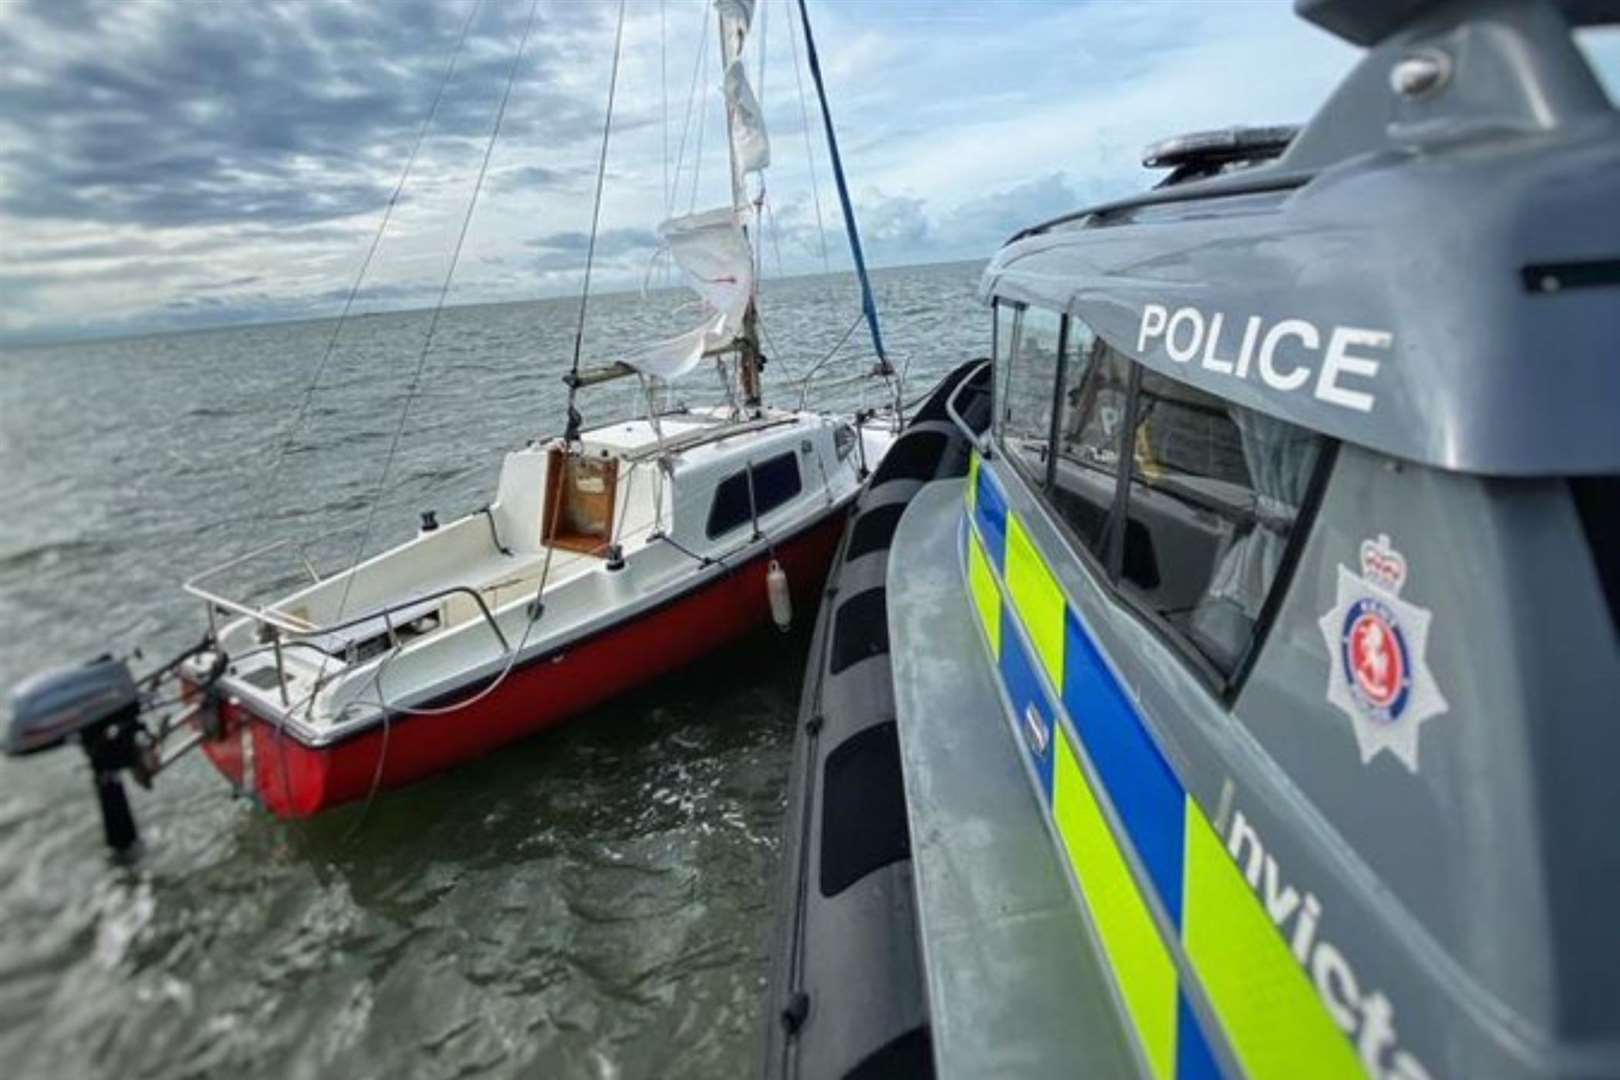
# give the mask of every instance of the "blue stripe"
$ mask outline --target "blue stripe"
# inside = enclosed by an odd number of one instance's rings
[[[1000,663],[1002,678],[1013,706],[1013,719],[1023,745],[1040,780],[1044,801],[1049,805],[1052,797],[1053,781],[1053,741],[1055,733],[1055,712],[1037,676],[1026,648],[1008,607],[1003,602],[1002,619],[1002,652]],[[1042,731],[1039,737],[1032,727],[1036,723],[1041,724]]]
[[[1066,614],[1064,705],[1137,854],[1145,866],[1175,926],[1180,927],[1185,792],[1095,646],[1070,607]]]
[[[1221,1074],[1209,1045],[1185,995],[1179,995],[1177,1046],[1177,1080],[1220,1080]]]
[[[982,465],[978,472],[978,481],[975,499],[974,514],[989,558],[998,572],[1005,571],[1007,522],[1008,509],[1005,497],[988,469]]]

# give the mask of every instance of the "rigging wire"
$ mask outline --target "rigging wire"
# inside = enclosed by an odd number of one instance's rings
[[[801,380],[800,408],[802,409],[809,389],[811,378],[824,366],[834,358],[864,319],[864,313],[858,313],[832,348],[811,366]],[[854,378],[864,379],[867,377],[864,373]]]
[[[768,8],[766,0],[758,0],[758,14],[759,32],[757,36],[758,59],[756,99],[762,116],[765,108],[765,82],[768,36]]]
[[[762,206],[765,214],[766,222],[778,268],[778,277],[784,277],[785,273],[781,251],[780,240],[780,232],[774,214],[774,205],[768,201],[762,201]]]
[[[685,160],[685,154],[694,105],[698,95],[699,82],[708,42],[708,23],[709,13],[705,7],[700,5],[699,16],[699,37],[684,115],[681,139],[677,153],[675,174],[666,201],[665,217],[672,217],[678,198],[678,191]]]
[[[600,150],[590,230],[571,365],[571,374],[576,377],[579,371],[596,243],[598,238],[600,214],[605,183],[605,173],[620,63],[626,4],[626,0],[620,0],[609,89]],[[574,404],[577,393],[577,378],[570,379],[568,403],[570,437],[577,434],[577,422]]]
[[[452,254],[413,372],[367,515],[355,559],[357,566],[368,543],[381,497],[400,445],[412,406],[420,391],[421,380],[477,204],[510,97],[517,71],[531,33],[539,1],[532,0],[520,42],[509,67],[506,82]],[[337,618],[342,619],[356,575],[351,572],[347,577],[337,607]]]
[[[817,222],[817,234],[824,273],[830,273],[830,263],[820,196],[820,189],[811,137],[811,129],[799,58],[797,26],[792,18],[788,19],[790,42],[792,50],[794,71],[798,89],[798,95],[806,152],[811,178],[811,186]]]
[[[660,0],[659,7],[660,33],[660,76],[662,112],[663,166],[663,190],[667,207],[669,196],[670,185],[669,130],[669,110],[667,68],[667,29],[666,16],[667,0]]]
[[[693,171],[689,213],[695,212],[699,188],[703,155],[704,134],[706,129],[708,72],[707,36],[706,35],[700,57],[702,93],[698,108],[698,120],[697,139],[693,162]]]
[[[809,20],[806,0],[798,0],[805,38],[806,56],[821,107],[825,133],[835,181],[846,224],[851,253],[860,284],[862,305],[882,375],[892,375],[891,366],[887,358],[881,335],[877,309],[866,267],[854,211],[842,165],[818,56]]]
[[[292,443],[305,422],[316,392],[324,376],[405,186],[413,170],[426,136],[438,114],[446,90],[454,75],[470,28],[480,8],[481,0],[474,0],[456,38],[429,109],[418,129],[414,141],[329,338],[321,355],[292,422],[289,426],[270,468],[265,489],[267,498],[260,502],[260,516],[269,505],[268,496],[274,493],[284,464]]]
[[[481,6],[481,0],[474,0],[461,27],[428,112],[419,128],[412,147],[334,328],[307,388],[302,402],[273,463],[267,487],[267,494],[274,491],[288,451],[297,432],[302,428],[314,395],[334,353],[338,341],[406,183],[414,167],[427,133],[438,113],[446,90],[453,77],[470,28]],[[276,740],[283,790],[290,791],[289,772],[284,742],[286,714],[276,726]],[[314,683],[317,692],[325,673],[325,659]],[[261,503],[260,518],[269,502],[267,498]],[[355,561],[364,550],[364,539]],[[374,516],[376,498],[371,509]],[[367,533],[371,526],[368,515]],[[309,701],[312,708],[314,693]]]

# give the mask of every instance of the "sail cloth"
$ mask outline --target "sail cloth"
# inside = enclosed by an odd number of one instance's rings
[[[659,239],[704,302],[704,322],[680,335],[655,343],[624,358],[625,363],[644,373],[669,381],[689,372],[707,355],[730,346],[741,332],[754,287],[754,255],[742,223],[749,207],[732,206],[670,219],[658,226]],[[727,60],[722,87],[726,102],[733,152],[735,192],[742,192],[742,178],[769,166],[770,148],[761,106],[747,79],[741,55],[755,10],[755,0],[715,0]]]
[[[755,9],[754,0],[714,0],[720,20],[722,37],[725,44],[723,87],[738,178],[762,170],[770,164],[770,150],[762,109],[746,75],[741,56]]]
[[[707,353],[727,347],[740,332],[753,289],[753,262],[751,250],[735,209],[725,207],[704,212],[670,219],[660,225],[657,233],[692,287],[704,301],[705,317],[701,324],[684,333],[659,342],[624,358],[624,362],[644,373],[670,381],[692,370]]]
[[[715,0],[714,8],[722,22],[722,28],[725,33],[745,36],[750,29],[756,5],[755,0]],[[741,43],[739,39],[739,52]]]
[[[735,148],[737,171],[743,175],[762,170],[770,165],[770,147],[761,107],[748,81],[742,60],[733,61],[726,69],[723,87],[732,126],[731,134]]]

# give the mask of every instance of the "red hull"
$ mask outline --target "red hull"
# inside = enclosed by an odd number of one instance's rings
[[[555,726],[572,715],[684,665],[762,625],[770,618],[765,579],[769,556],[765,554],[688,594],[513,671],[496,691],[472,705],[446,714],[396,717],[389,723],[386,750],[381,726],[325,747],[307,747],[240,705],[221,704],[222,737],[202,744],[216,767],[236,785],[250,787],[268,809],[280,817],[303,817],[366,796],[375,783],[381,788],[400,786],[481,756],[505,744]],[[778,547],[777,554],[792,584],[799,615],[822,585],[846,519],[840,512]],[[244,760],[251,762],[251,783],[244,784]],[[251,739],[251,754],[244,755],[244,744]]]

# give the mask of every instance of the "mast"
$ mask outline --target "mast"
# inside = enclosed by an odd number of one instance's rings
[[[739,377],[742,385],[745,407],[757,413],[761,405],[761,356],[759,347],[757,317],[757,282],[755,280],[743,319],[742,327],[737,339]],[[729,71],[733,63],[738,62],[751,19],[753,3],[746,4],[747,17],[740,19],[727,19],[726,5],[717,2],[716,11],[721,47],[721,71]],[[736,145],[737,111],[734,103],[726,99],[727,141],[731,180],[733,211],[739,211],[749,206],[745,179]],[[751,249],[757,241],[745,224],[742,227]],[[735,28],[728,32],[728,22]]]
[[[797,0],[804,32],[808,63],[820,103],[834,176],[845,222],[853,260],[861,288],[862,306],[878,361],[877,374],[888,376],[894,374],[882,341],[876,303],[871,287],[854,212],[847,185],[805,0]]]

